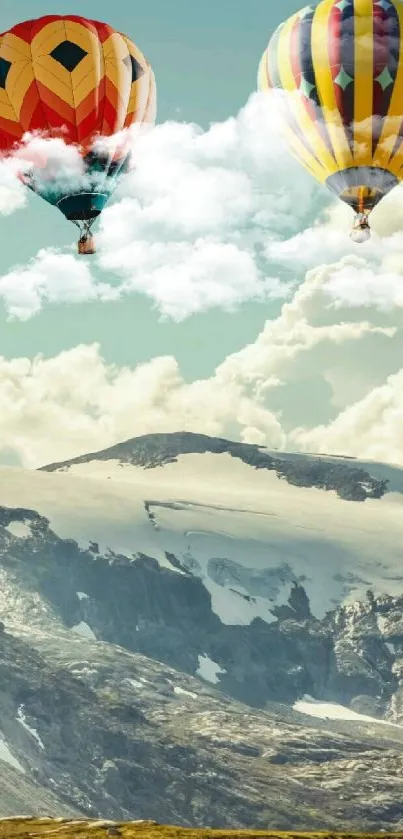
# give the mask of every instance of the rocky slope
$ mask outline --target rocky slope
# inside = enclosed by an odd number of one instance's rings
[[[74,642],[61,630],[52,637],[35,637],[35,648],[5,632],[1,637],[2,684],[3,732],[20,772],[41,786],[56,790],[65,810],[114,819],[150,818],[163,823],[219,827],[244,827],[292,829],[403,827],[401,804],[403,792],[403,729],[370,721],[325,721],[311,718],[273,703],[266,711],[254,710],[162,664],[113,646],[79,639]],[[37,802],[34,811],[48,813],[48,801]],[[0,798],[4,811],[3,789]]]
[[[321,458],[280,455],[225,441],[183,434],[152,436],[34,473],[10,468],[0,469],[0,617],[6,630],[0,634],[0,768],[18,778],[19,800],[0,792],[0,812],[69,812],[115,818],[148,818],[176,824],[295,829],[403,827],[403,597],[401,563],[403,472],[392,467]],[[329,702],[324,709],[303,697],[307,695]]]
[[[210,596],[200,578],[159,565],[155,558],[140,554],[134,560],[119,554],[102,556],[94,552],[96,547],[82,548],[73,540],[59,538],[46,519],[29,510],[0,508],[0,613],[7,628],[30,640],[34,631],[41,636],[68,628],[72,639],[81,634],[140,653],[191,675],[202,674],[231,696],[252,706],[264,708],[268,701],[293,702],[304,694],[340,702],[403,724],[403,597],[383,595],[375,597],[370,589],[364,601],[340,606],[319,619],[311,614],[309,602],[302,584],[291,582],[288,602],[273,609],[276,618],[268,623],[258,618],[245,625],[224,624],[213,610]],[[18,526],[29,530],[18,536]]]

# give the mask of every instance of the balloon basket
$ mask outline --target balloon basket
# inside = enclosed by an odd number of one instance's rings
[[[84,239],[80,239],[78,242],[78,254],[83,255],[92,255],[96,253],[95,240],[93,236],[89,236]]]
[[[356,243],[363,243],[367,241],[371,238],[371,232],[368,217],[370,212],[360,209],[355,216],[352,230],[349,237]]]

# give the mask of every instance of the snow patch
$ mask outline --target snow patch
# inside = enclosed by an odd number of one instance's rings
[[[10,532],[14,537],[24,539],[29,537],[32,535],[31,526],[25,522],[16,520],[10,522],[4,529]]]
[[[195,699],[199,698],[197,694],[190,691],[188,691],[184,689],[179,686],[175,686],[174,689],[174,693],[178,695],[182,695],[191,697],[191,698]]]
[[[24,710],[24,706],[25,705],[21,704],[18,709],[17,714],[17,720],[25,729],[37,742],[40,748],[44,751],[44,745],[36,729],[31,728],[26,721]]]
[[[199,667],[196,672],[198,676],[199,675],[206,681],[208,681],[213,684],[216,684],[220,681],[218,677],[219,674],[225,674],[227,671],[223,669],[206,654],[201,654],[203,655],[198,655]]]
[[[133,687],[135,688],[142,689],[144,688],[144,683],[135,679],[131,678],[127,678],[123,680],[129,684]]]
[[[386,725],[402,728],[401,726],[382,720],[358,713],[349,708],[338,704],[315,699],[308,695],[305,695],[302,700],[298,700],[293,706],[293,710],[297,711],[304,714],[322,719],[328,719],[364,722],[373,724]]]
[[[87,594],[84,592],[79,591],[75,593],[80,601],[82,600],[89,599],[90,599],[88,594]]]
[[[22,773],[25,774],[25,770],[18,761],[12,754],[10,750],[3,737],[0,734],[0,760],[8,764]]]
[[[71,628],[71,630],[82,637],[92,640],[97,640],[97,639],[90,626],[86,622],[82,621],[77,624]]]
[[[385,642],[385,645],[389,652],[393,655],[395,655],[395,648],[394,644],[389,642]]]

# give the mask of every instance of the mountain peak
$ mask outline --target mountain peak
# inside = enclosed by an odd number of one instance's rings
[[[211,453],[215,454],[228,453],[234,456],[240,457],[247,452],[254,452],[259,453],[264,447],[253,444],[249,444],[187,431],[165,433],[152,433],[135,437],[97,452],[82,455],[65,462],[55,463],[40,467],[44,471],[56,471],[64,466],[88,462],[92,460],[111,460],[117,459],[121,462],[130,463],[148,468],[175,461],[179,455]]]
[[[270,451],[261,445],[245,443],[186,431],[167,433],[153,433],[133,438],[100,451],[81,455],[67,461],[54,463],[41,467],[41,471],[53,472],[58,471],[67,471],[72,467],[95,462],[116,461],[120,464],[149,469],[160,467],[177,462],[179,457],[185,457],[189,455],[229,455],[240,460],[254,469],[273,471],[281,478],[295,486],[333,491],[341,498],[352,501],[364,501],[368,498],[381,498],[388,490],[389,478],[385,478],[382,470],[379,476],[376,463],[369,467],[347,458]]]

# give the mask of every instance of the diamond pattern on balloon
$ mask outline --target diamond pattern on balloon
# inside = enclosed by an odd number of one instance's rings
[[[299,91],[309,99],[310,97],[311,92],[315,89],[315,85],[312,84],[303,76],[302,75],[301,80],[299,87]]]
[[[344,91],[353,80],[353,78],[345,71],[342,66],[340,70],[334,81],[340,87],[341,87]]]
[[[65,40],[56,47],[49,55],[53,58],[70,73],[74,71],[78,65],[88,53],[78,45],[68,40]]]
[[[8,73],[11,67],[11,63],[4,58],[0,57],[0,88],[5,90]]]
[[[384,90],[393,83],[393,78],[391,75],[388,67],[385,67],[381,74],[377,77],[376,76],[376,81],[378,81],[382,87],[383,91]]]
[[[339,2],[335,3],[335,8],[337,8],[342,12],[348,7],[351,5],[351,0],[339,0]]]
[[[124,58],[123,62],[127,67],[131,69],[132,75],[132,83],[138,80],[142,76],[144,75],[145,71],[140,63],[136,59],[135,57],[130,54]]]

